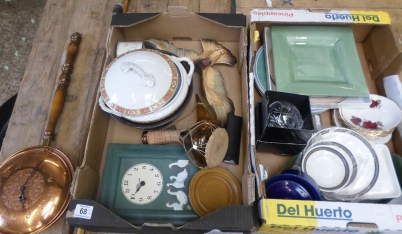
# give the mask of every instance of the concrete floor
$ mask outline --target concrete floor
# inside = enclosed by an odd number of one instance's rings
[[[46,0],[2,0],[0,3],[0,82],[0,106],[11,97],[18,92],[21,81],[23,77],[32,46],[46,2]]]

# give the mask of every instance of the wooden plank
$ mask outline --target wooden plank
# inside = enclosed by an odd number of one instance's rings
[[[191,12],[200,12],[200,0],[169,0],[168,5],[169,6],[182,6],[187,7],[188,11]]]
[[[112,8],[116,3],[112,1],[106,1],[86,0],[86,1],[76,1],[71,21],[66,30],[69,35],[76,31],[82,33],[82,39],[80,47],[68,93],[68,97],[59,125],[58,134],[53,145],[67,154],[71,161],[77,165],[84,154],[85,146],[91,115],[93,102],[98,98],[97,91],[98,85],[105,55],[105,45],[111,18]],[[41,233],[45,234],[62,233],[67,227],[63,216],[57,222]]]
[[[74,8],[75,1],[70,2],[73,4],[67,4],[67,1],[49,0],[46,5],[46,7],[38,28],[37,35],[33,43],[34,45],[31,52],[23,79],[22,80],[19,93],[4,142],[0,156],[1,162],[15,152],[23,148],[41,144],[41,137],[44,131],[50,105],[53,95],[58,74],[60,74],[60,63],[63,51],[66,46],[68,35],[67,27],[69,26]]]
[[[139,13],[143,13],[152,12],[152,13],[159,12],[166,12],[167,10],[168,4],[168,0],[137,0],[136,3],[136,7],[135,12]]]
[[[200,12],[207,13],[230,13],[231,1],[229,0],[200,0]]]
[[[330,0],[332,1],[324,0],[271,0],[273,8],[338,8],[342,8],[346,9],[350,8],[377,9],[391,9],[398,8],[402,7],[402,1],[398,0],[358,0],[354,1],[346,0]],[[252,0],[254,1],[246,0],[236,0],[236,8],[268,8],[267,4],[265,0]]]
[[[70,40],[70,35],[76,31],[82,34],[82,40],[72,76],[67,99],[56,132],[56,139],[52,145],[65,153],[73,163],[77,163],[83,154],[91,115],[91,109],[95,96],[105,53],[105,44],[111,17],[112,1],[103,1],[89,0],[85,1],[71,0],[60,1],[56,0],[48,0],[34,43],[15,107],[3,145],[0,157],[1,161],[20,149],[30,146],[41,144],[42,134],[46,125],[50,106],[61,70],[61,62],[64,62],[63,54]],[[65,225],[64,217],[60,219],[42,233],[63,233]]]

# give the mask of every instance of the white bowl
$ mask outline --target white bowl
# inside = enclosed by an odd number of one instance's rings
[[[340,108],[339,111],[340,120],[345,123],[347,127],[358,132],[368,139],[374,139],[388,137],[394,130],[397,125],[401,122],[402,116],[401,111],[399,107],[396,103],[389,99],[385,97],[377,95],[371,94],[370,93],[370,97],[373,103],[365,108],[356,108],[352,109],[346,108]]]
[[[347,160],[348,156],[344,151],[340,150],[336,147],[329,145],[316,145],[311,147],[303,154],[302,167],[302,171],[306,173],[313,178],[319,187],[321,191],[333,192],[343,188],[350,184],[350,181],[352,173],[352,168],[349,161]]]

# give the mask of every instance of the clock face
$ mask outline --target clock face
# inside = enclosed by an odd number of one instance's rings
[[[163,181],[164,182],[162,174],[157,167],[151,164],[145,163],[140,163],[133,166],[127,170],[122,179],[121,184],[122,191],[126,199],[131,202],[138,205],[144,205],[153,202],[161,193],[164,185]]]

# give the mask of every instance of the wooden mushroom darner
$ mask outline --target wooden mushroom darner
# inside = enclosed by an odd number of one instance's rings
[[[198,122],[193,126],[185,130],[169,130],[147,131],[143,132],[142,137],[142,144],[165,144],[175,142],[179,142],[184,148],[187,156],[194,165],[200,168],[207,168],[214,167],[221,163],[227,151],[229,140],[226,130],[211,122],[203,120]]]

